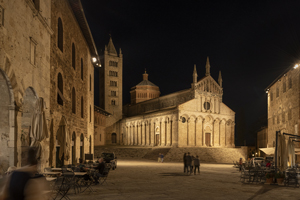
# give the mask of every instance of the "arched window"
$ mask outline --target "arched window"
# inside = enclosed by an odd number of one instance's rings
[[[85,117],[84,116],[84,114],[83,107],[84,109],[83,100],[83,95],[81,98],[81,118]]]
[[[83,159],[84,159],[84,138],[83,134],[81,134],[80,139],[80,158]]]
[[[89,143],[89,154],[92,154],[92,138],[90,134]]]
[[[81,78],[83,81],[83,59],[81,57]]]
[[[76,44],[72,43],[72,67],[75,69],[76,58],[75,45]]]
[[[92,89],[92,78],[90,74],[90,92]]]
[[[58,18],[58,32],[57,36],[58,38],[57,45],[59,49],[63,52],[63,27],[61,18]]]
[[[75,115],[76,111],[76,96],[75,89],[73,86],[72,93],[72,113],[74,113]]]
[[[91,111],[91,104],[90,107],[90,123],[91,121],[91,116],[92,118]]]
[[[111,138],[113,144],[117,143],[116,142],[116,133],[112,133]]]
[[[73,132],[72,137],[72,164],[76,164],[76,136],[75,132]]]
[[[57,91],[58,89],[57,96],[57,103],[61,105],[63,105],[63,97],[62,99],[63,91],[63,79],[61,73],[59,73],[58,76],[57,87],[58,85]]]

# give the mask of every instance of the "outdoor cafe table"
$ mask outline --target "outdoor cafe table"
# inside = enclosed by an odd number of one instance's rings
[[[77,176],[82,176],[87,174],[87,172],[74,172],[74,175]]]
[[[62,168],[51,168],[52,171],[62,171]],[[66,167],[67,171],[72,171],[72,168],[67,168]]]
[[[62,173],[60,172],[44,172],[43,175],[57,176],[58,176]]]

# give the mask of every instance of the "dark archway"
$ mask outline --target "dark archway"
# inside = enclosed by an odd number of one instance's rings
[[[112,144],[115,144],[117,140],[117,136],[116,133],[112,133],[111,138]]]
[[[80,158],[84,160],[84,138],[83,134],[81,134],[80,139]]]
[[[57,39],[57,45],[59,49],[63,52],[63,27],[61,18],[58,18],[58,24]]]
[[[16,166],[16,159],[15,132],[16,132],[15,125],[15,108],[13,90],[10,82],[8,77],[4,71],[0,68],[0,88],[1,86],[0,105],[1,109],[0,116],[1,122],[0,131],[1,135],[0,144],[0,165],[4,171],[10,166]],[[8,145],[8,141],[14,141],[10,147]],[[12,152],[13,153],[8,153],[8,152]]]
[[[77,163],[76,158],[76,137],[75,130],[72,135],[72,164],[75,165]]]
[[[27,165],[27,155],[30,144],[31,146],[31,141],[29,133],[30,133],[32,117],[35,107],[36,102],[38,98],[33,88],[30,87],[25,90],[25,94],[23,98],[23,103],[22,105],[23,109],[21,125],[21,158],[22,158],[21,162],[21,166],[23,166]]]

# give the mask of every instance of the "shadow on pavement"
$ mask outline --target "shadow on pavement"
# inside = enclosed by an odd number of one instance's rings
[[[187,176],[191,174],[181,173],[161,173],[158,175],[165,176]]]
[[[256,192],[253,196],[248,199],[249,200],[251,200],[258,196],[267,192],[274,189],[278,189],[278,186],[272,185],[263,185],[261,189]]]

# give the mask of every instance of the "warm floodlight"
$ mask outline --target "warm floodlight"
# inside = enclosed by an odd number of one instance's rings
[[[97,62],[97,58],[95,57],[93,57],[92,60],[93,63]]]
[[[299,66],[297,63],[294,67],[294,69],[298,68]]]

